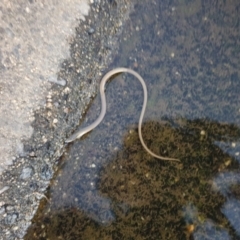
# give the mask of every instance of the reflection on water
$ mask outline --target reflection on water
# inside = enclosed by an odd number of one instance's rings
[[[216,141],[215,144],[221,148],[221,149],[232,157],[235,158],[240,164],[240,143],[239,141],[235,142],[220,141]]]
[[[159,155],[181,158],[181,163],[160,161],[149,156],[142,147],[137,135],[137,124],[142,102],[142,89],[137,80],[126,74],[119,75],[108,85],[106,91],[108,106],[106,117],[97,128],[81,140],[74,142],[64,156],[58,173],[53,182],[48,194],[49,204],[43,203],[25,239],[202,239],[239,239],[240,195],[240,173],[239,169],[240,155],[240,107],[239,103],[240,79],[240,28],[240,3],[236,0],[226,1],[175,0],[171,1],[138,1],[129,21],[125,26],[120,54],[113,65],[133,68],[143,76],[148,87],[149,98],[143,131],[143,137],[150,149]],[[99,111],[99,101],[95,101],[86,118],[86,125],[94,121]]]
[[[240,137],[239,130],[235,125],[221,124],[207,120],[197,120],[191,121],[183,119],[179,119],[171,123],[161,124],[154,122],[145,122],[143,129],[143,134],[146,138],[149,146],[157,151],[159,145],[168,152],[185,160],[180,164],[165,162],[154,159],[146,153],[139,142],[136,128],[133,132],[124,135],[122,150],[118,150],[109,155],[110,149],[103,151],[96,157],[101,140],[96,145],[96,140],[92,140],[95,147],[88,141],[91,136],[74,144],[68,154],[71,163],[66,162],[61,174],[55,180],[50,193],[51,202],[46,213],[40,214],[36,220],[36,226],[32,230],[38,237],[45,231],[51,240],[61,235],[64,239],[76,239],[80,236],[84,239],[134,239],[136,235],[140,239],[183,239],[190,236],[196,239],[237,239],[238,230],[239,196],[239,184],[238,161],[215,143],[226,138],[234,143]],[[40,229],[39,224],[44,224],[44,230]],[[156,140],[152,142],[151,137]]]

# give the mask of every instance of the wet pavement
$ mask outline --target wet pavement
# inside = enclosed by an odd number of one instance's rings
[[[37,208],[36,198],[42,198],[39,208],[24,239],[154,239],[240,239],[239,225],[240,209],[240,179],[239,175],[240,149],[240,108],[239,101],[240,79],[240,16],[240,6],[238,0],[224,1],[212,1],[188,0],[164,2],[160,1],[142,1],[135,2],[133,8],[127,7],[119,1],[94,2],[95,6],[89,13],[84,25],[76,28],[76,38],[71,39],[71,58],[63,62],[58,78],[67,81],[66,88],[55,84],[51,90],[53,94],[45,100],[49,107],[35,112],[35,120],[32,125],[35,129],[42,128],[33,135],[32,142],[25,142],[24,148],[29,158],[23,157],[18,161],[27,163],[17,171],[8,171],[9,177],[18,176],[22,184],[18,189],[31,189],[30,194],[14,189],[17,194],[21,193],[28,207]],[[145,152],[138,138],[137,127],[143,99],[141,86],[137,80],[127,74],[120,74],[112,78],[106,86],[107,113],[101,124],[89,134],[63,148],[65,139],[79,127],[87,126],[94,121],[100,112],[100,96],[93,100],[91,92],[95,93],[102,74],[115,67],[128,67],[137,71],[145,79],[148,90],[148,103],[143,126],[143,138],[149,148],[157,154],[180,159],[180,163],[157,160]],[[3,226],[9,225],[12,236],[19,234],[17,227],[21,217],[9,203],[2,206],[4,219]],[[80,103],[83,101],[90,104],[80,125],[79,120],[86,108]],[[39,161],[37,167],[32,161]],[[84,40],[89,41],[88,45],[84,45]],[[125,19],[131,9],[130,17]],[[123,13],[119,19],[117,13]]]
[[[157,154],[181,159],[181,163],[161,161],[150,156],[142,147],[137,135],[137,125],[143,99],[141,86],[137,80],[125,73],[112,78],[106,88],[107,113],[102,123],[90,133],[69,145],[59,162],[58,171],[53,178],[46,196],[48,200],[44,198],[25,239],[167,239],[240,239],[239,225],[240,209],[240,179],[239,175],[240,149],[240,108],[239,101],[240,79],[240,41],[240,6],[238,1],[201,1],[197,0],[187,1],[160,1],[139,1],[135,3],[129,19],[125,24],[120,40],[119,54],[115,56],[109,69],[122,66],[134,69],[145,79],[149,96],[143,127],[143,137],[148,147]],[[87,126],[95,120],[100,111],[100,100],[98,95],[89,108],[81,127]]]

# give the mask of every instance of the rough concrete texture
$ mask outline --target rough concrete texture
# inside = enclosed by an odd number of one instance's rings
[[[36,1],[32,0],[26,1],[21,0],[15,1],[2,0],[0,4],[0,69],[1,73],[0,86],[0,151],[1,155],[0,166],[0,239],[22,239],[38,207],[40,199],[45,197],[44,193],[57,167],[58,160],[65,148],[64,140],[77,128],[80,119],[92,97],[96,92],[96,87],[104,71],[112,59],[111,55],[117,50],[117,42],[124,20],[128,15],[129,3],[125,0],[116,1],[102,0],[90,0]]]
[[[77,21],[76,16],[83,20],[89,9],[89,4],[87,0],[77,1],[71,1],[67,0],[61,1],[13,1],[5,0],[0,2],[0,27],[0,69],[1,73],[0,84],[0,150],[1,154],[0,165],[0,173],[5,169],[7,165],[12,164],[12,160],[18,155],[23,153],[23,148],[22,139],[26,139],[31,137],[33,130],[30,124],[34,120],[33,111],[44,105],[46,96],[51,83],[65,85],[65,81],[58,81],[55,76],[62,58],[69,57],[69,52],[68,39],[74,32],[74,27]]]

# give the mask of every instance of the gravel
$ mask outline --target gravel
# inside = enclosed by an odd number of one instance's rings
[[[1,8],[0,13],[5,25],[1,24],[0,32],[3,37],[0,41],[1,45],[0,60],[1,60],[0,69],[3,77],[0,81],[1,102],[0,109],[1,114],[0,123],[1,162],[0,189],[0,240],[22,239],[39,205],[40,199],[47,198],[44,194],[58,166],[58,162],[65,148],[65,140],[76,128],[93,96],[95,96],[98,84],[103,74],[107,69],[118,49],[118,38],[131,9],[129,1],[121,0],[117,1],[91,1],[90,10],[86,1],[68,1],[42,3],[28,2],[22,0],[17,3],[9,3]],[[3,40],[6,36],[11,38],[9,42],[16,46],[7,51],[7,39]],[[17,37],[18,30],[22,32]],[[70,45],[70,52],[67,51]]]

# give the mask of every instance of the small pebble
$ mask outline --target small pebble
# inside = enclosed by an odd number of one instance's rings
[[[23,168],[22,172],[20,176],[21,179],[27,179],[31,177],[33,175],[34,171],[33,167],[29,166],[24,168]]]
[[[18,217],[18,213],[11,213],[7,214],[7,215],[5,219],[5,224],[9,225],[13,225],[16,221]]]
[[[92,28],[89,28],[87,31],[90,36],[92,34],[96,31]]]
[[[52,169],[48,166],[50,165],[45,164],[47,165],[44,165],[41,171],[40,177],[44,180],[50,180],[53,174]]]

